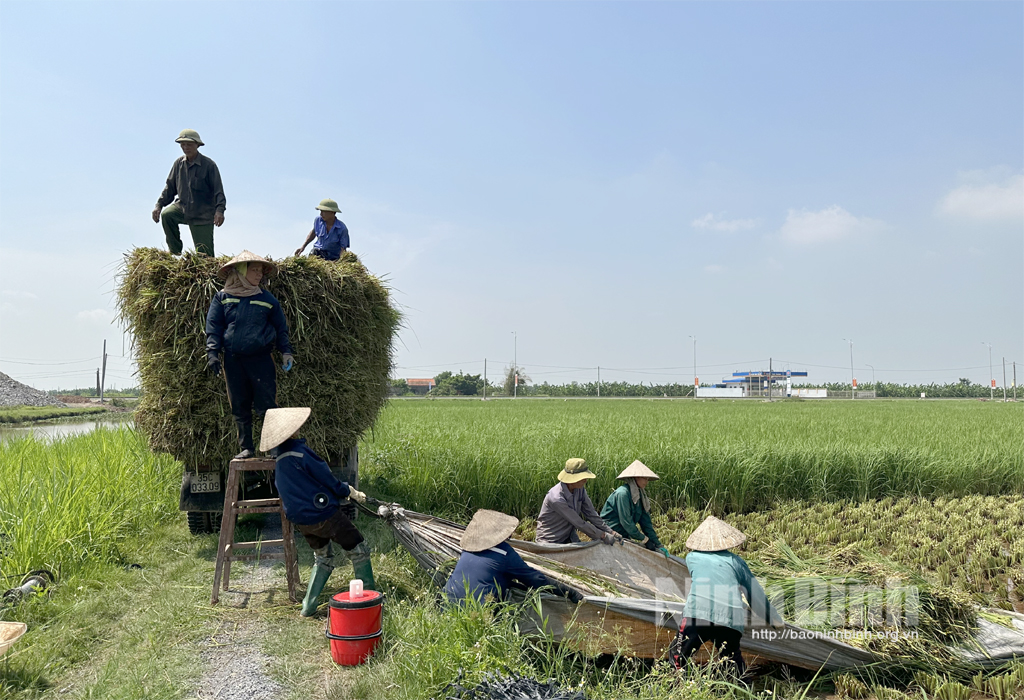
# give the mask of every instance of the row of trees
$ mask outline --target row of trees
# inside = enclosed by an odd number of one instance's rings
[[[900,384],[880,382],[859,385],[858,390],[875,391],[878,398],[919,398],[922,393],[931,398],[989,398],[991,393],[989,385],[977,383],[972,383],[968,378],[960,378],[957,382],[944,384],[931,383],[927,384]],[[836,391],[850,392],[850,385],[843,383],[829,383],[821,385],[804,384],[799,386],[810,388],[825,388],[831,392]],[[1001,398],[1002,387],[995,389]]]
[[[533,384],[521,367],[505,367],[502,384],[487,382],[487,395],[558,397],[684,397],[693,395],[693,386],[686,384],[673,383],[665,384],[634,384],[626,382],[595,382],[559,384]],[[957,382],[945,384],[900,384],[880,382],[860,385],[859,391],[874,391],[879,398],[918,398],[924,392],[928,398],[988,398],[991,392],[986,384],[975,384],[965,378],[960,378]],[[484,392],[485,381],[482,376],[446,371],[434,377],[435,387],[429,392],[429,396],[481,396]],[[850,385],[841,383],[801,384],[797,388],[824,388],[831,392],[850,392]],[[395,394],[402,395],[413,394],[404,379],[396,379],[391,382]],[[515,388],[515,377],[518,371],[519,385]]]

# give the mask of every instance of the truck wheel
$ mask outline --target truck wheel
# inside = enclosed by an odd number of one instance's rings
[[[222,518],[222,514],[209,512],[197,511],[189,511],[187,514],[187,520],[190,533],[194,535],[198,535],[219,532]]]

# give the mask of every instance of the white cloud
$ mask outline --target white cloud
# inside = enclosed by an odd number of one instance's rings
[[[1024,217],[1024,175],[1015,175],[1001,183],[968,182],[946,194],[939,207],[940,212],[947,215],[989,221],[1016,221]],[[966,174],[961,177],[971,176]]]
[[[725,271],[725,267],[715,264],[711,264],[704,267],[705,272],[712,274],[717,274]]]
[[[694,228],[732,233],[733,232],[752,229],[758,225],[759,219],[735,219],[731,220],[717,219],[711,212],[694,220],[690,223]]]
[[[77,320],[96,323],[108,321],[112,316],[111,312],[105,309],[80,310],[76,315]]]
[[[797,210],[789,210],[786,220],[780,230],[782,239],[791,243],[804,244],[814,244],[829,241],[834,241],[871,232],[881,228],[882,222],[865,217],[856,217],[837,204],[819,211]]]

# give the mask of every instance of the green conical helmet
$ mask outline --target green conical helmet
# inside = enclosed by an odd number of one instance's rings
[[[194,142],[199,146],[203,146],[204,144],[199,135],[198,132],[192,129],[185,129],[180,132],[178,137],[175,141],[179,143],[183,141],[190,141]]]
[[[340,213],[340,209],[336,201],[332,199],[323,199],[320,203],[316,208],[317,210],[324,211],[329,211],[337,213]]]

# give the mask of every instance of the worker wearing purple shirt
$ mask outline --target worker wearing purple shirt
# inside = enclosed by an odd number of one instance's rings
[[[315,219],[312,228],[302,246],[295,251],[296,256],[301,255],[308,244],[316,238],[311,255],[320,257],[326,260],[338,260],[342,253],[346,252],[350,244],[348,230],[345,224],[335,217],[340,210],[336,201],[329,199],[325,199],[315,208],[321,212]]]
[[[584,459],[570,458],[558,476],[559,483],[546,494],[540,513],[537,518],[536,537],[537,542],[560,544],[580,541],[576,530],[582,531],[594,540],[600,540],[609,545],[622,542],[622,536],[612,530],[599,515],[586,491],[586,481],[597,477],[588,468]]]

